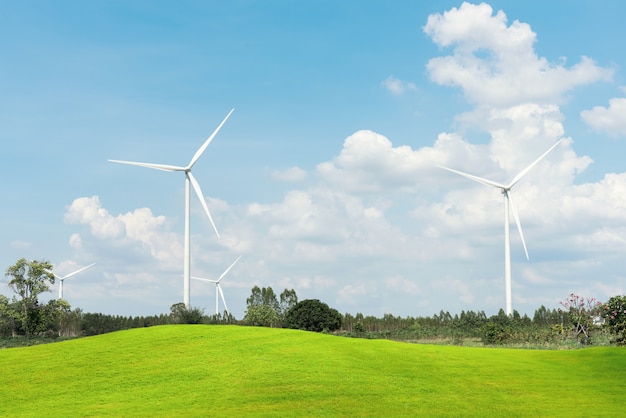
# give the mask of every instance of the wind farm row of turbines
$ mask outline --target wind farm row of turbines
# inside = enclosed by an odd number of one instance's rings
[[[185,210],[184,243],[183,284],[183,299],[185,307],[190,308],[190,278],[194,279],[214,283],[216,287],[216,314],[219,314],[219,298],[221,297],[225,310],[229,312],[220,282],[241,258],[240,256],[223,272],[217,280],[202,278],[191,275],[190,202],[190,186],[192,186],[206,214],[217,237],[221,237],[211,215],[200,186],[192,172],[193,167],[211,142],[234,111],[232,108],[219,125],[203,144],[199,148],[186,166],[179,166],[119,160],[107,160],[111,162],[143,167],[170,172],[183,172],[185,176]],[[526,257],[529,258],[518,212],[514,202],[511,189],[534,167],[562,142],[562,138],[553,145],[539,157],[516,175],[510,183],[503,184],[450,168],[442,166],[438,167],[449,171],[488,186],[500,189],[504,199],[504,209],[505,285],[506,315],[512,315],[512,292],[510,238],[510,212],[512,212],[519,233]],[[59,291],[59,298],[63,298],[63,281],[93,266],[95,263],[78,270],[63,277],[55,276],[60,280]]]

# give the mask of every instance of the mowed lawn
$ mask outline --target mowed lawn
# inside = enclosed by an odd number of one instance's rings
[[[227,417],[250,416],[528,416],[624,416],[626,409],[626,349],[603,347],[563,351],[522,350],[409,344],[382,340],[353,339],[293,330],[232,326],[174,325],[130,330],[92,337],[38,346],[0,350],[0,416],[12,417],[75,416],[212,416]]]

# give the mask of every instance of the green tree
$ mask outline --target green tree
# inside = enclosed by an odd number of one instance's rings
[[[8,285],[19,297],[18,303],[20,307],[19,320],[27,337],[34,332],[38,332],[40,328],[38,322],[41,317],[39,310],[38,296],[42,293],[50,291],[50,285],[54,284],[55,278],[52,272],[52,265],[46,261],[30,261],[22,258],[17,261],[15,265],[9,267],[5,272],[5,276],[10,278]]]
[[[246,301],[247,303],[247,307],[244,318],[245,323],[252,326],[257,326],[276,327],[280,325],[280,306],[275,293],[271,287],[261,288],[255,285],[251,291],[251,296]]]
[[[492,316],[481,328],[481,339],[484,344],[492,344],[499,345],[507,343],[512,339],[513,333],[513,316],[506,315],[503,309],[500,309],[497,315]]]
[[[275,327],[279,327],[280,323],[280,318],[277,311],[273,309],[267,305],[252,305],[247,308],[245,313],[244,320],[247,325],[254,326]]]
[[[15,337],[18,333],[20,314],[19,310],[15,303],[10,301],[6,296],[0,294],[0,336],[10,336]]]
[[[613,336],[612,343],[619,345],[626,345],[626,295],[616,296],[610,298],[600,309],[601,315],[604,320],[604,325]]]
[[[294,289],[285,289],[280,295],[280,299],[279,312],[281,319],[284,319],[286,312],[298,303],[298,298]]]
[[[316,299],[309,299],[299,302],[286,313],[282,327],[288,328],[299,329],[318,332],[325,330],[332,331],[340,329],[342,321],[342,315],[336,310],[330,307],[326,304]]]

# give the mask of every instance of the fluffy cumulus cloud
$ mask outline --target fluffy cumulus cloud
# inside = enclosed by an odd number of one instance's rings
[[[613,71],[597,66],[589,57],[582,57],[580,62],[569,68],[553,63],[536,55],[534,48],[536,35],[528,24],[515,21],[509,25],[504,11],[494,12],[491,6],[485,3],[477,5],[464,3],[458,8],[453,8],[441,14],[431,15],[423,29],[436,45],[446,48],[453,48],[453,54],[431,59],[427,66],[433,81],[440,84],[461,87],[470,102],[480,105],[506,106],[529,102],[541,104],[559,103],[566,91],[578,86],[602,80],[611,80]]]
[[[593,107],[591,110],[586,110],[581,112],[581,118],[590,126],[595,130],[606,133],[615,137],[622,137],[626,136],[626,98],[615,98],[610,99],[608,108],[600,106]]]
[[[163,268],[171,269],[179,265],[182,254],[182,246],[177,235],[168,231],[166,227],[166,218],[162,216],[154,216],[149,208],[140,208],[124,214],[114,215],[110,214],[107,209],[103,208],[98,196],[76,198],[67,209],[65,215],[65,222],[69,224],[87,225],[92,236],[102,241],[111,243],[117,246],[131,246],[137,243]],[[70,238],[70,245],[76,249],[83,249],[83,239],[81,235],[74,233]]]
[[[480,164],[481,160],[479,148],[466,142],[456,134],[441,134],[433,147],[426,147],[416,150],[404,145],[394,147],[391,141],[383,135],[370,131],[363,130],[357,132],[346,138],[339,155],[329,161],[321,163],[317,166],[317,172],[324,181],[348,192],[357,193],[373,193],[402,191],[413,192],[427,184],[424,178],[429,172],[433,172],[436,164],[452,163],[462,161],[468,164]]]

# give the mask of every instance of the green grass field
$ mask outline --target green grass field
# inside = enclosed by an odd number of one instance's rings
[[[408,344],[382,340],[352,339],[292,330],[232,326],[176,325],[137,329],[44,345],[0,350],[0,369],[2,373],[0,416],[12,417],[73,416],[221,416],[226,417],[249,416],[523,416],[623,416],[626,406],[626,349],[603,347],[574,350],[521,350]]]

